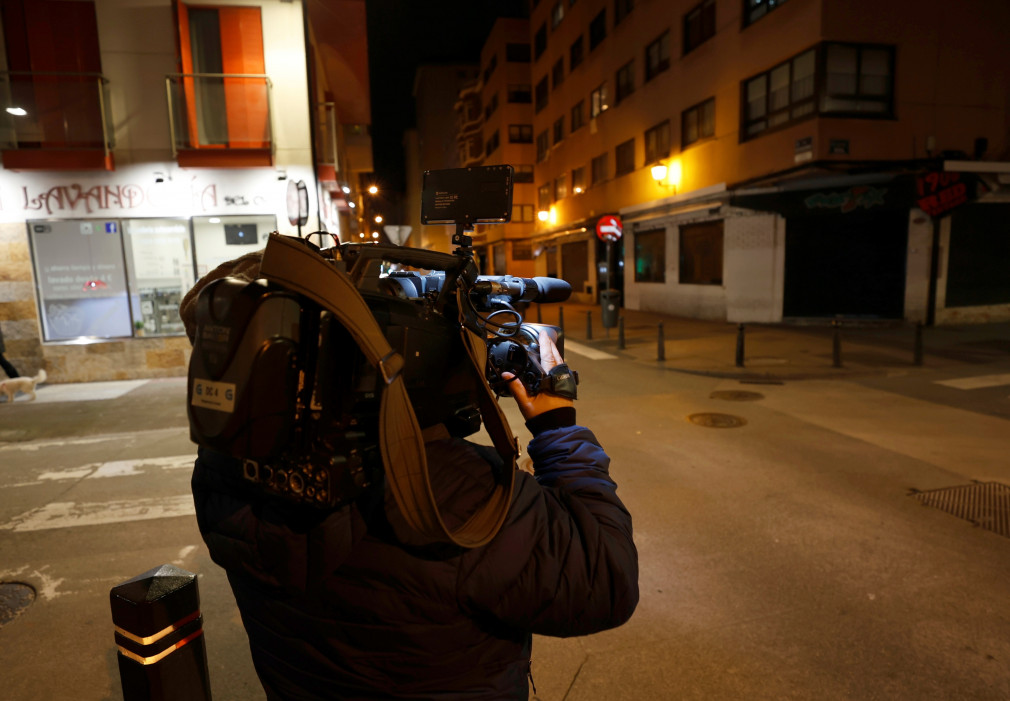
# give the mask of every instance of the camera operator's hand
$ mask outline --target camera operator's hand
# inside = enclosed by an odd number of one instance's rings
[[[523,416],[527,420],[554,409],[574,406],[573,400],[545,392],[530,396],[522,382],[513,373],[505,372],[501,376],[509,382],[509,390],[515,399]],[[556,366],[564,363],[562,356],[546,330],[540,329],[538,340],[540,352],[540,363],[544,371],[548,372]]]

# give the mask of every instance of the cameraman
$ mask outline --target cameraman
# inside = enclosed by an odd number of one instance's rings
[[[233,459],[200,447],[192,481],[198,524],[214,561],[226,570],[248,635],[256,671],[269,699],[528,699],[533,633],[560,637],[590,634],[620,625],[630,618],[638,602],[638,565],[631,520],[608,473],[609,459],[589,429],[576,425],[573,401],[543,392],[531,397],[514,377],[509,386],[533,436],[528,448],[535,474],[517,473],[510,510],[502,528],[488,545],[470,550],[446,544],[421,546],[398,539],[391,524],[402,519],[383,498],[381,483],[346,508],[320,514],[250,490],[235,474]],[[439,425],[424,430],[433,492],[450,529],[459,526],[485,501],[494,486],[488,464],[504,467],[495,450],[452,437]],[[195,294],[210,280],[227,274],[253,280],[259,271],[256,256],[246,256],[207,275],[185,298],[181,312],[192,341]],[[564,361],[546,333],[538,339],[545,371]]]

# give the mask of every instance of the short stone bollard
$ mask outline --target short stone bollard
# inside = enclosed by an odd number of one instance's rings
[[[166,563],[116,586],[109,592],[124,701],[210,701],[211,695],[196,575]]]

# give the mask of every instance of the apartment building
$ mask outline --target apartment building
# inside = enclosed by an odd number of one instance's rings
[[[190,349],[178,312],[179,301],[196,279],[223,262],[260,247],[271,230],[292,234],[326,230],[339,240],[354,237],[358,223],[353,213],[360,174],[371,170],[364,0],[290,2],[283,0],[1,0],[4,71],[0,75],[4,112],[0,114],[0,315],[9,356],[24,374],[44,367],[53,383],[185,375]]]
[[[561,276],[573,284],[575,300],[594,301],[605,278],[622,292],[626,306],[690,317],[760,322],[846,316],[952,323],[1010,318],[1010,196],[1010,65],[1004,59],[1002,33],[1010,24],[1010,3],[982,0],[953,4],[935,0],[887,2],[816,0],[532,0],[529,23],[535,222],[513,212],[514,227],[524,223],[533,261],[505,253],[507,271]],[[484,109],[502,100],[502,85],[492,83],[503,57],[501,32],[496,26],[482,55]],[[482,129],[486,162],[528,163],[527,155],[488,150],[504,124],[491,110]],[[611,261],[595,230],[603,215],[619,216],[624,234]],[[516,185],[516,206],[529,203],[528,185]]]

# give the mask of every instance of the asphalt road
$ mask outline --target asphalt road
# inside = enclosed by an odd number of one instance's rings
[[[984,482],[1010,483],[1010,362],[944,370],[914,368],[859,377],[763,384],[678,372],[629,356],[591,359],[570,348],[569,359],[581,372],[579,420],[593,429],[612,457],[612,473],[633,516],[641,564],[641,603],[632,621],[618,629],[583,638],[535,640],[533,672],[539,700],[642,699],[1009,699],[1010,687],[1010,539],[918,502],[913,492]],[[3,699],[121,699],[108,596],[110,587],[159,564],[172,563],[199,574],[213,694],[217,701],[262,699],[227,583],[201,543],[187,495],[193,448],[186,429],[183,380],[158,380],[145,383],[41,387],[36,403],[0,404],[0,581],[29,583],[38,599],[0,629]],[[729,414],[746,422],[737,428],[712,428],[688,420],[700,413]]]

